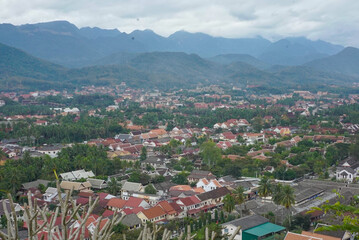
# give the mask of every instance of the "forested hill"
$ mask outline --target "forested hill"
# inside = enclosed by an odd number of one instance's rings
[[[69,69],[34,57],[20,50],[1,44],[0,49],[0,90],[32,89],[55,89],[72,88],[84,85],[110,85],[125,82],[131,87],[168,89],[173,87],[184,88],[212,84],[233,84],[243,86],[249,83],[264,86],[281,88],[303,85],[337,84],[344,84],[359,80],[358,78],[315,70],[311,68],[303,66],[282,68],[278,71],[270,72],[258,69],[250,64],[239,61],[226,65],[203,59],[199,55],[173,52],[157,52],[127,55],[125,60],[116,65],[101,65],[75,69]]]
[[[359,76],[359,49],[357,48],[352,47],[348,47],[343,50],[337,54],[334,55],[326,58],[315,60],[306,64],[306,65],[319,70],[338,73],[343,74],[358,76]]]
[[[56,87],[60,84],[61,86],[62,81],[65,77],[66,70],[64,67],[36,58],[22,51],[15,48],[10,47],[0,43],[0,81],[1,85],[0,89],[7,90],[7,89],[20,88],[22,87],[27,88],[34,86],[44,89],[52,88]]]

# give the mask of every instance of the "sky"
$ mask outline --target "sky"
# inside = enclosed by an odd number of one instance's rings
[[[131,32],[137,29],[141,30],[150,29],[163,36],[167,36],[181,29],[190,32],[203,32],[211,35],[231,38],[254,37],[261,36],[273,41],[286,37],[303,36],[313,40],[319,39],[347,46],[359,47],[359,0],[216,0],[86,0],[0,0],[0,23],[22,24],[44,22],[58,20],[66,20],[74,24],[78,27],[98,27],[108,29],[116,28],[122,32]]]

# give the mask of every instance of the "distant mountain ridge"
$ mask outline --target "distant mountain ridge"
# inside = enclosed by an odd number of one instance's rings
[[[359,76],[359,49],[352,47],[348,47],[336,54],[328,57],[312,61],[305,64],[305,65],[313,68],[319,70],[323,71],[336,73],[357,76]]]
[[[66,21],[56,21],[43,23],[15,26],[11,24],[0,24],[0,43],[8,45],[25,51],[34,56],[69,67],[78,67],[91,65],[99,60],[118,53],[170,52],[183,52],[208,58],[223,54],[247,54],[257,58],[266,64],[295,65],[302,64],[323,57],[335,54],[342,50],[342,46],[335,45],[322,41],[313,41],[303,38],[286,38],[273,43],[266,39],[260,37],[252,38],[241,38],[235,39],[211,36],[203,33],[192,33],[181,31],[176,32],[166,38],[159,35],[150,30],[136,30],[129,34],[120,31],[116,29],[108,30],[95,27],[78,28],[73,24]]]
[[[245,62],[237,61],[230,64],[221,64],[204,59],[197,55],[177,52],[159,52],[128,54],[122,54],[124,60],[112,65],[99,65],[81,68],[69,69],[34,57],[21,50],[5,45],[0,43],[0,91],[22,90],[56,89],[73,88],[85,85],[112,85],[126,82],[128,86],[140,88],[156,88],[160,89],[179,88],[185,88],[211,84],[244,86],[256,84],[264,87],[281,89],[302,86],[308,86],[312,87],[316,85],[333,84],[345,85],[358,80],[359,78],[346,75],[315,70],[307,66],[281,67],[272,72],[261,70]]]

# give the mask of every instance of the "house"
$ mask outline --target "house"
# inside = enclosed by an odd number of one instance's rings
[[[160,206],[156,206],[151,208],[138,212],[140,213],[137,213],[138,218],[140,218],[142,222],[142,223],[151,222],[155,222],[164,221],[166,218],[166,213]]]
[[[160,196],[168,194],[171,187],[175,186],[176,184],[173,183],[169,181],[165,181],[165,182],[158,183],[154,183],[153,185],[154,187],[157,191],[157,195],[162,195]]]
[[[135,208],[140,208],[140,207],[144,209],[146,209],[150,208],[150,205],[143,199],[142,198],[130,197],[126,202],[123,207],[126,208],[134,209]]]
[[[91,183],[87,182],[77,182],[63,181],[60,183],[60,187],[65,190],[72,190],[77,191],[90,190],[91,186],[92,187]]]
[[[157,138],[160,138],[168,137],[168,134],[166,130],[164,129],[160,129],[160,128],[158,129],[154,129],[149,132],[155,134],[159,137]]]
[[[130,141],[132,139],[132,135],[130,134],[119,134],[117,135],[113,138],[120,140],[121,142]]]
[[[37,120],[35,123],[35,125],[40,126],[47,126],[48,124],[49,123],[45,120]]]
[[[142,226],[142,222],[140,218],[135,214],[129,214],[127,215],[126,215],[122,218],[121,223],[126,226],[130,229],[136,229]]]
[[[112,198],[108,201],[107,206],[107,208],[113,211],[121,209],[125,206],[126,202],[127,201],[122,199],[116,198]]]
[[[347,182],[353,182],[356,177],[358,176],[359,170],[359,161],[354,157],[348,157],[339,163],[339,165],[336,170],[335,177],[336,175],[337,180],[341,180]]]
[[[10,212],[11,214],[11,208],[9,199],[4,199],[0,200],[0,219],[3,216],[5,216],[5,212],[4,205],[9,214]],[[15,203],[14,202],[15,211],[18,218],[22,217],[20,216],[21,214],[24,210],[19,204]]]
[[[190,183],[194,182],[198,182],[200,179],[205,178],[208,180],[215,179],[216,177],[209,171],[197,170],[193,170],[189,176],[188,175],[187,179]]]
[[[201,202],[199,198],[195,195],[193,196],[187,197],[178,199],[176,202],[181,208],[183,210],[187,212],[187,215],[192,215],[196,213],[200,212]]]
[[[38,188],[40,184],[44,185],[45,187],[51,182],[47,180],[43,180],[39,179],[38,180],[30,182],[24,183],[22,185],[22,189],[27,190],[31,188]]]
[[[186,214],[177,203],[174,202],[170,203],[166,201],[160,201],[157,206],[159,206],[166,212],[166,216],[167,220],[170,220],[176,218],[182,218],[186,216]]]
[[[257,142],[265,142],[265,134],[263,133],[244,133],[240,134],[244,140],[245,140],[247,145],[255,144]]]
[[[220,139],[222,140],[226,140],[231,142],[235,142],[236,140],[236,135],[235,135],[231,132],[223,132],[225,133],[221,133],[219,136]]]
[[[284,231],[285,229],[284,227],[270,223],[269,220],[259,215],[252,215],[233,220],[229,222],[222,224],[222,235],[233,235],[238,226],[240,229],[234,239],[237,240],[246,240],[263,239],[277,233]]]
[[[141,162],[141,166],[144,168],[148,165],[152,166],[154,168],[165,168],[166,166],[166,160],[165,158],[161,158],[157,156],[150,156],[145,159],[145,160]]]
[[[125,182],[122,187],[121,190],[121,195],[123,199],[128,200],[132,193],[135,192],[144,192],[144,188],[142,184],[141,183]]]
[[[43,200],[47,202],[54,202],[52,201],[57,200],[58,192],[57,188],[52,187],[48,187],[43,195]]]
[[[101,189],[99,190],[107,188],[107,184],[105,180],[101,179],[88,178],[87,181],[91,183],[93,189]]]
[[[80,169],[82,170],[73,171],[60,174],[60,176],[63,180],[67,181],[71,181],[85,179],[91,178],[96,176],[94,174],[92,171],[85,171],[84,169]]]
[[[287,232],[286,236],[285,236],[284,240],[342,240],[342,238],[334,237],[321,234],[308,232],[303,230],[301,234],[297,233]]]
[[[216,179],[212,179],[208,181],[206,178],[203,178],[198,181],[196,185],[197,188],[201,188],[205,190],[205,192],[206,192],[222,187],[222,186]]]
[[[228,189],[227,187],[221,187],[208,192],[202,193],[196,196],[201,200],[201,206],[209,206],[213,207],[222,206],[223,204],[223,200],[226,195],[231,193]]]
[[[62,145],[45,145],[47,146],[42,146],[38,148],[37,147],[37,152],[39,152],[39,153],[48,155],[53,158],[56,157],[57,157],[58,153],[61,151],[64,146]]]

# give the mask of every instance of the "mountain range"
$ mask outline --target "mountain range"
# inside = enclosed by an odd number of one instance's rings
[[[17,26],[10,24],[0,24],[0,43],[8,45],[25,51],[36,57],[69,67],[80,67],[92,65],[100,60],[114,54],[123,53],[166,52],[182,52],[190,54],[196,54],[204,58],[208,58],[226,54],[246,54],[255,57],[261,61],[271,65],[286,65],[291,66],[305,63],[317,59],[335,54],[341,51],[345,47],[318,40],[312,41],[302,37],[294,38],[287,38],[272,42],[261,37],[251,38],[241,38],[235,39],[211,36],[203,33],[191,33],[179,30],[168,37],[163,37],[150,30],[136,30],[128,34],[115,29],[111,30],[90,27],[78,28],[73,24],[66,21],[56,21],[36,24],[28,24]]]
[[[85,85],[110,85],[125,82],[132,87],[167,89],[175,87],[184,88],[212,84],[221,84],[241,86],[252,85],[259,85],[266,88],[275,88],[282,89],[300,86],[304,87],[331,84],[338,84],[343,85],[358,81],[359,77],[319,70],[306,66],[297,66],[281,67],[271,71],[258,69],[254,66],[242,61],[237,61],[225,64],[202,58],[195,54],[189,54],[178,52],[157,52],[130,54],[123,56],[125,60],[116,64],[91,66],[80,68],[67,68],[35,57],[23,51],[0,43],[0,91],[19,90],[36,90],[73,88]],[[342,51],[352,51],[351,47]],[[355,55],[358,49],[354,49]],[[355,58],[359,58],[357,54]]]
[[[215,37],[200,33],[177,32],[166,38],[158,35],[149,30],[141,31],[137,30],[129,34],[115,30],[108,30],[97,28],[79,28],[66,21],[53,22],[16,26],[9,24],[0,24],[0,90],[27,89],[71,88],[83,85],[108,85],[126,82],[130,87],[167,88],[179,87],[183,88],[209,84],[224,84],[244,86],[248,84],[271,88],[280,88],[307,87],[331,84],[344,85],[359,81],[359,49],[351,47],[346,48],[319,40],[313,41],[303,38],[288,38],[273,42],[262,38],[230,39]]]

